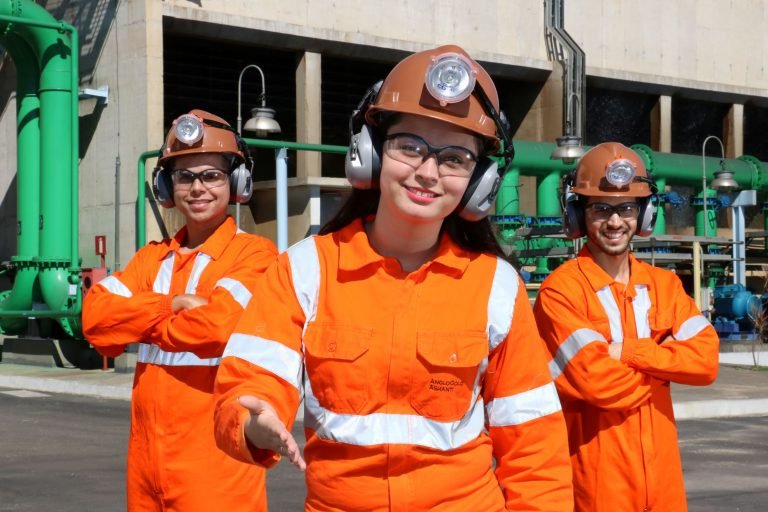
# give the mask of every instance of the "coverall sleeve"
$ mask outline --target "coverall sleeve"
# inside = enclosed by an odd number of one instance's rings
[[[483,393],[486,409],[489,434],[492,440],[494,456],[497,462],[495,473],[504,493],[507,510],[573,511],[572,478],[566,427],[558,396],[547,367],[547,355],[538,333],[524,285],[520,281],[509,334],[490,354]]]
[[[176,314],[167,316],[156,322],[148,332],[148,337],[146,341],[157,345],[162,349],[169,352],[179,352],[192,351],[200,357],[215,357],[220,355],[244,310],[251,298],[257,280],[275,260],[276,250],[272,243],[260,240],[255,240],[247,245],[237,259],[237,263],[227,271],[225,275],[218,280],[209,296],[205,297],[209,303],[192,309],[180,311]]]
[[[275,452],[255,448],[246,439],[243,426],[251,413],[237,402],[240,396],[251,395],[266,401],[272,405],[288,430],[292,428],[299,402],[303,360],[301,349],[302,337],[305,316],[293,288],[288,255],[284,252],[258,283],[254,300],[250,303],[231,336],[218,371],[215,386],[215,436],[218,447],[237,460],[270,468],[281,459]]]
[[[548,366],[562,397],[570,399],[583,400],[594,406],[609,410],[623,410],[637,407],[649,399],[653,389],[662,385],[661,381],[609,356],[607,341],[589,321],[586,313],[560,291],[545,285],[540,289],[534,308],[535,318],[542,337],[553,359]],[[561,283],[558,289],[570,289]]]
[[[84,337],[103,355],[113,357],[120,355],[128,344],[144,340],[155,324],[172,315],[171,298],[164,294],[155,293],[151,289],[151,282],[142,271],[152,257],[151,251],[140,250],[122,271],[115,272],[95,285],[84,298],[82,316]]]
[[[717,375],[719,359],[719,337],[712,326],[696,307],[694,302],[685,292],[679,279],[674,275],[674,282],[663,292],[673,297],[671,312],[671,329],[662,331],[656,338],[628,339],[624,341],[621,359],[628,365],[656,378],[689,385],[707,385],[713,383]],[[657,315],[663,318],[668,313],[664,311]],[[672,339],[667,339],[667,333],[672,335]]]

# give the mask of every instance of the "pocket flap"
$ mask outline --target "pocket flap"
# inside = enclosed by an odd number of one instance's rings
[[[372,329],[354,326],[347,326],[335,324],[327,324],[314,322],[308,325],[303,340],[307,353],[315,357],[325,359],[334,359],[351,361],[356,359],[368,351],[372,333]]]
[[[473,331],[469,332],[417,332],[417,350],[419,355],[431,365],[445,367],[470,367],[477,366],[488,354],[488,339],[485,333]]]

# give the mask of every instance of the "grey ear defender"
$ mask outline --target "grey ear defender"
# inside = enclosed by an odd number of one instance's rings
[[[638,217],[638,224],[637,235],[641,237],[649,237],[653,232],[657,217],[658,208],[656,204],[656,194],[654,191],[654,195],[645,199],[641,207]],[[651,190],[655,190],[654,186]]]
[[[163,168],[159,166],[153,170],[152,177],[152,190],[156,200],[163,208],[171,208],[174,206],[172,177],[171,177],[170,173]]]
[[[239,162],[233,155],[233,161],[229,177],[230,185],[230,204],[242,204],[246,203],[251,199],[253,191],[253,183],[252,174],[254,163],[248,147],[240,136],[233,131],[238,146],[244,157],[244,162]]]
[[[249,201],[253,192],[253,184],[251,171],[244,162],[233,170],[229,176],[230,184],[230,202],[243,204]]]
[[[378,187],[378,180],[381,167],[381,145],[375,132],[367,125],[363,125],[359,132],[352,135],[351,143],[345,158],[345,173],[352,186],[359,189],[369,189]]]
[[[354,188],[363,189],[369,189],[378,187],[379,172],[381,167],[381,155],[382,145],[377,132],[365,122],[365,114],[368,109],[375,101],[383,81],[378,81],[366,91],[364,96],[352,114],[349,121],[350,143],[345,159],[345,174],[348,180]]]
[[[563,212],[563,227],[566,237],[570,239],[577,239],[583,237],[586,233],[586,229],[584,217],[584,210],[579,201],[579,196],[572,191],[573,175],[567,175],[563,180],[563,194],[561,197],[561,205]]]
[[[471,177],[467,188],[458,207],[460,217],[470,222],[479,221],[488,215],[495,204],[495,200],[499,190],[502,178],[499,172],[497,163],[488,158],[483,158],[478,163]],[[479,165],[485,167],[485,169],[478,169]]]

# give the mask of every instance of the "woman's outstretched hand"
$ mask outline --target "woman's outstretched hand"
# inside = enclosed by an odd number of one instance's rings
[[[250,416],[244,425],[245,434],[250,443],[257,448],[270,450],[288,458],[290,462],[303,471],[306,469],[306,464],[300,453],[298,445],[291,434],[277,415],[273,407],[267,402],[252,396],[247,395],[239,397],[238,402],[250,412]]]

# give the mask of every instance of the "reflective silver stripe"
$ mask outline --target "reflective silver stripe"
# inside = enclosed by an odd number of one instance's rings
[[[98,284],[102,286],[115,295],[119,295],[128,298],[132,297],[132,293],[130,289],[121,282],[117,277],[113,276],[109,276],[101,280]]]
[[[623,333],[621,315],[617,304],[611,291],[610,286],[606,286],[596,292],[597,295],[608,317],[611,333],[611,341],[615,343],[623,343]]]
[[[607,342],[601,333],[591,329],[583,328],[575,331],[560,345],[554,358],[549,364],[549,369],[553,380],[556,380],[564,370],[569,361],[584,347],[593,342]]]
[[[140,343],[137,358],[138,362],[157,365],[170,366],[218,366],[221,361],[221,357],[203,359],[191,352],[166,352],[156,345],[144,343]]]
[[[649,312],[651,307],[651,303],[647,287],[644,283],[635,285],[636,296],[633,300],[632,305],[634,314],[637,333],[637,338],[649,338],[651,335],[649,320]]]
[[[162,294],[170,294],[171,279],[174,265],[175,251],[170,251],[163,260],[153,285],[153,291]]]
[[[316,315],[320,281],[320,268],[316,245],[313,237],[309,237],[290,247],[287,251],[290,263],[294,291],[304,313],[305,317],[305,329],[307,324],[315,319]]]
[[[231,295],[241,306],[244,310],[246,308],[252,296],[249,290],[240,282],[231,278],[220,278],[214,287],[221,287],[227,290]]]
[[[455,449],[477,438],[484,429],[484,409],[482,399],[478,399],[463,418],[454,422],[440,422],[417,415],[402,414],[375,413],[367,415],[337,414],[321,407],[312,392],[309,379],[305,378],[305,425],[313,429],[320,438],[358,446],[370,446],[382,444],[400,444],[415,445],[443,451]]]
[[[512,322],[519,281],[517,272],[509,263],[497,257],[497,265],[491,289],[487,307],[488,319],[487,332],[489,340],[489,352],[494,350],[508,335]]]
[[[195,261],[186,286],[186,294],[195,294],[202,273],[211,260],[210,256],[199,251],[195,257]]]
[[[246,231],[243,230],[238,227],[236,231],[236,234],[246,234]]]
[[[711,325],[709,321],[702,315],[695,315],[684,322],[674,335],[675,340],[687,340],[699,334],[703,330]]]
[[[561,411],[561,406],[554,383],[547,384],[515,395],[495,399],[486,406],[489,426],[494,427],[514,426]]]
[[[267,370],[278,376],[293,386],[298,390],[300,388],[303,363],[301,354],[280,343],[255,336],[237,333],[233,333],[230,337],[222,357],[236,357]]]

